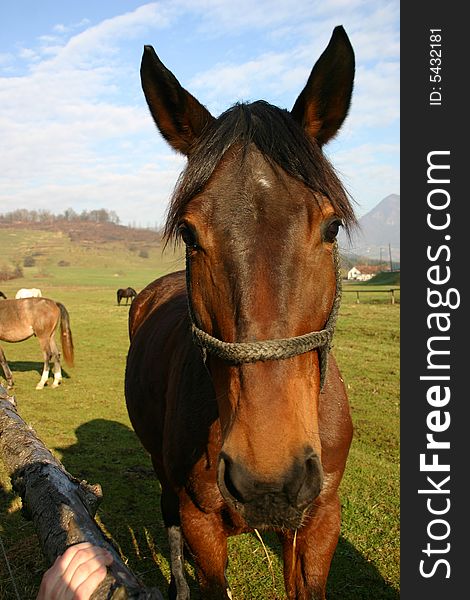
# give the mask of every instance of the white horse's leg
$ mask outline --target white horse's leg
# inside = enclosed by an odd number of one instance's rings
[[[38,390],[43,389],[48,380],[50,367],[49,366],[49,360],[47,357],[44,362],[44,364],[42,376],[39,382],[36,386],[37,391]]]
[[[54,380],[52,386],[54,388],[56,388],[61,384],[62,380],[62,376],[60,363],[54,363],[54,370],[53,368],[54,374]]]
[[[57,355],[57,360],[54,360],[53,372],[54,374],[54,380],[52,386],[53,388],[57,388],[61,383],[62,381],[62,377],[60,361],[58,356]]]

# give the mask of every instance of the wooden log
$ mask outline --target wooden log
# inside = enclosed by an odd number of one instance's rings
[[[8,395],[4,388],[0,385],[0,455],[11,478],[13,489],[22,498],[24,515],[33,521],[44,555],[50,564],[71,545],[86,541],[105,548],[113,555],[113,562],[108,568],[107,576],[92,596],[93,600],[113,599],[164,600],[159,590],[146,588],[125,565],[112,542],[101,529],[93,517],[102,498],[101,486],[91,485],[84,481],[79,481],[67,472],[63,466],[45,446],[31,427],[27,425],[17,412],[15,398]]]

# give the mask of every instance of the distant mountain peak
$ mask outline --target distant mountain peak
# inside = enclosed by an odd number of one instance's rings
[[[358,219],[359,227],[357,232],[353,232],[350,243],[345,236],[340,237],[340,245],[346,252],[375,259],[388,257],[390,248],[393,260],[399,260],[400,252],[400,195],[392,193],[384,198],[367,213]]]

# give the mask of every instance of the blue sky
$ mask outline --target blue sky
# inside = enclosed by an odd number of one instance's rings
[[[324,148],[357,204],[358,217],[367,212],[388,194],[399,192],[399,0],[322,0],[164,0],[146,3],[135,0],[18,0],[0,3],[0,154],[3,160],[0,175],[0,214],[19,208],[42,209],[57,213],[72,207],[76,212],[102,208],[116,212],[124,225],[155,226],[164,222],[168,198],[186,160],[168,147],[157,132],[146,106],[138,77],[143,44],[152,44],[159,56],[180,82],[217,116],[236,101],[264,99],[283,108],[291,108],[336,25],[343,24],[356,51],[357,73],[352,107],[339,135]]]

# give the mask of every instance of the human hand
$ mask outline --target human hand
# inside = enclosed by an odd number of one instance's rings
[[[52,566],[44,574],[38,594],[37,600],[87,600],[105,577],[107,571],[106,566],[111,564],[113,559],[111,554],[103,548],[95,546],[87,542],[83,542],[69,547],[63,554],[58,557]]]

